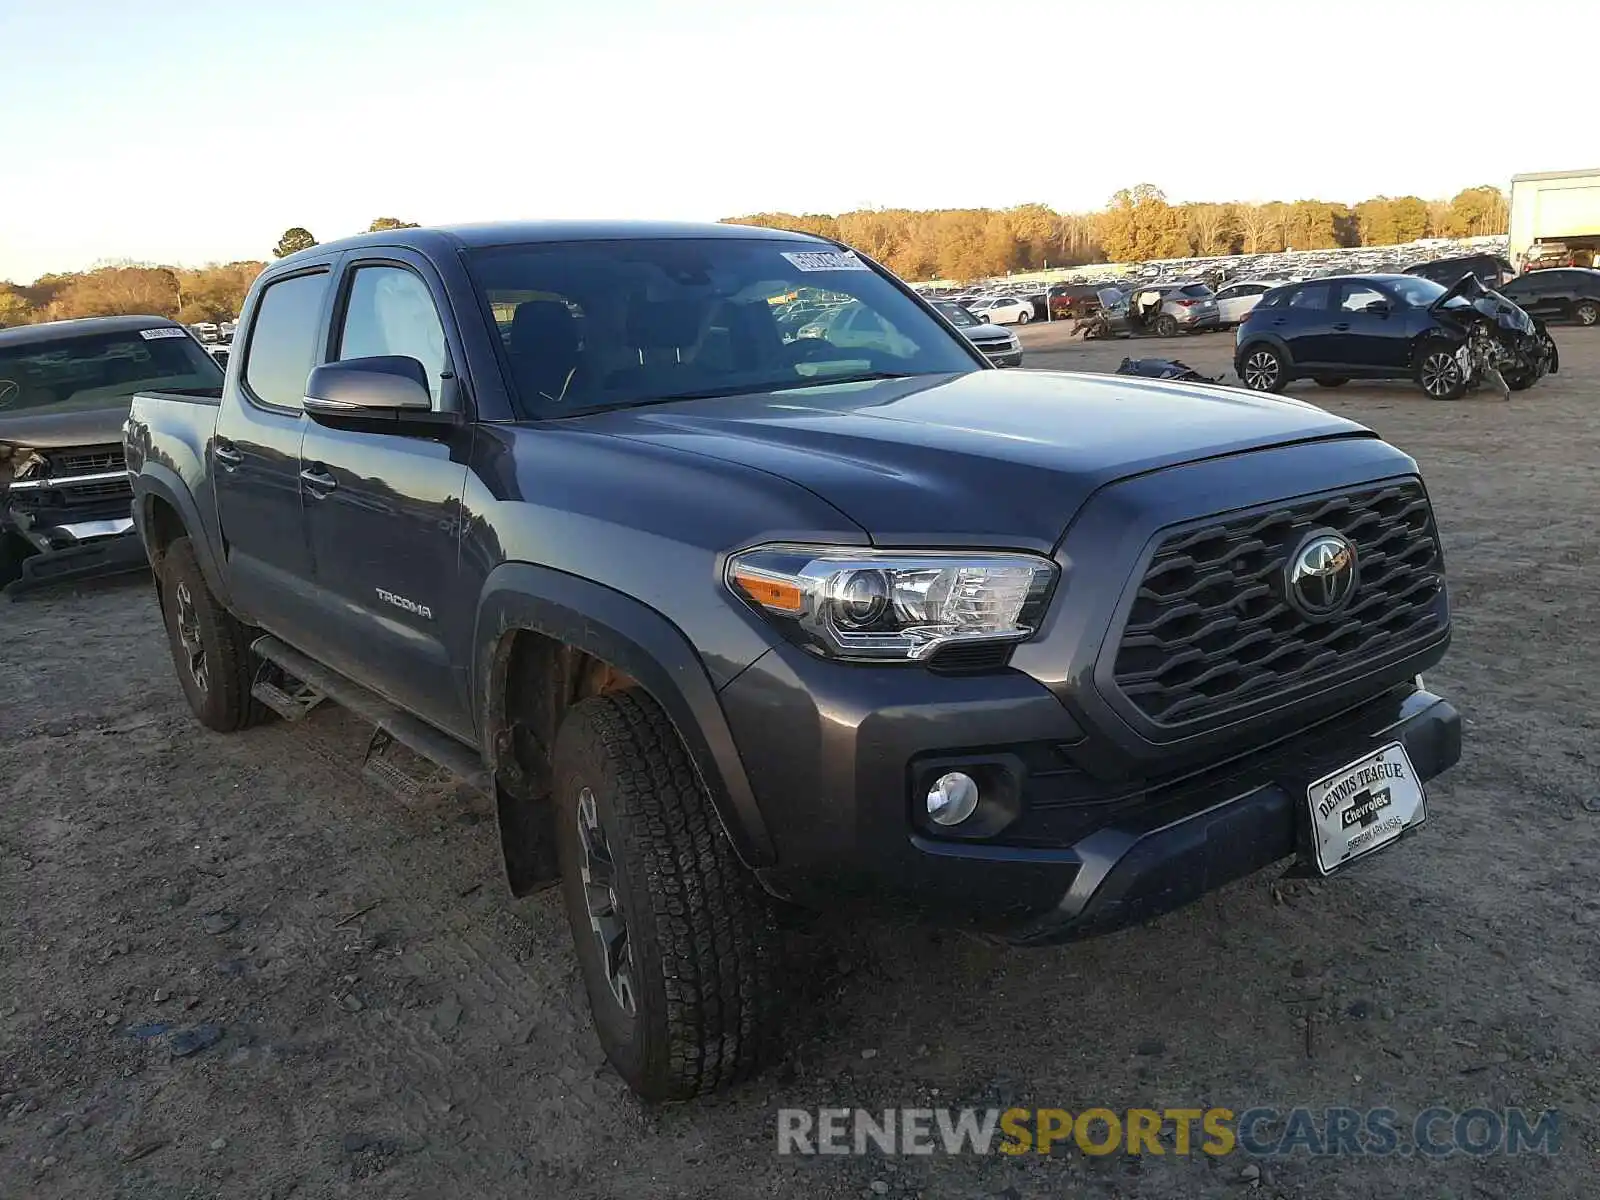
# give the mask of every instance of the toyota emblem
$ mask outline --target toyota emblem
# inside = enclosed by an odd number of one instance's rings
[[[1290,558],[1286,571],[1286,594],[1290,603],[1305,616],[1314,619],[1331,617],[1343,609],[1356,591],[1358,579],[1356,548],[1346,537],[1332,530],[1322,530],[1308,536]]]

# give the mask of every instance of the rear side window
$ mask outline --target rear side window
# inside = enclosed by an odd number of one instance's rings
[[[327,271],[291,277],[268,285],[259,299],[249,338],[243,380],[251,396],[265,404],[287,409],[302,409],[306,383],[316,358],[316,335],[329,280]]]
[[[1329,287],[1324,283],[1302,287],[1294,291],[1289,299],[1289,307],[1304,310],[1321,310],[1329,307]]]

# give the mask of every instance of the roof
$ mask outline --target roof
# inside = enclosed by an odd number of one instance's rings
[[[1511,183],[1558,180],[1572,178],[1583,178],[1600,176],[1600,168],[1579,170],[1530,173],[1515,175],[1511,178]]]
[[[808,234],[762,227],[717,223],[573,220],[549,221],[515,221],[391,230],[364,234],[326,243],[285,257],[280,263],[327,253],[372,246],[413,248],[422,251],[570,241],[690,239],[780,240],[831,246],[831,242]]]
[[[118,333],[157,327],[181,327],[178,323],[166,317],[144,315],[122,316],[79,319],[20,326],[0,330],[0,348],[12,345],[41,343],[100,333]]]

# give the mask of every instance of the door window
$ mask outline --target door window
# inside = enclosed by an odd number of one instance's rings
[[[327,271],[290,277],[268,285],[258,301],[249,338],[243,378],[248,394],[262,404],[294,410],[302,409],[306,383],[316,359],[316,336],[329,280]]]
[[[1289,298],[1289,307],[1298,310],[1323,310],[1329,307],[1329,295],[1330,289],[1327,284],[1314,284],[1297,289]]]
[[[1386,306],[1388,302],[1382,294],[1369,286],[1358,284],[1345,284],[1342,289],[1342,295],[1339,305],[1341,311],[1347,313],[1360,313],[1374,311],[1373,306]]]
[[[413,358],[424,367],[434,405],[438,408],[448,356],[445,334],[428,287],[420,277],[407,269],[389,266],[358,267],[350,287],[337,354],[340,360],[379,356],[403,356]]]

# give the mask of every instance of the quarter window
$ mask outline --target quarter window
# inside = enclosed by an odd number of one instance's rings
[[[353,276],[340,339],[338,357],[344,359],[384,356],[412,357],[424,367],[435,408],[439,403],[448,356],[445,334],[428,287],[421,278],[409,270],[388,266],[358,267]]]
[[[327,271],[285,278],[266,287],[258,301],[249,340],[243,378],[250,395],[263,403],[286,409],[302,409],[306,382],[316,358],[316,334],[329,280]]]

